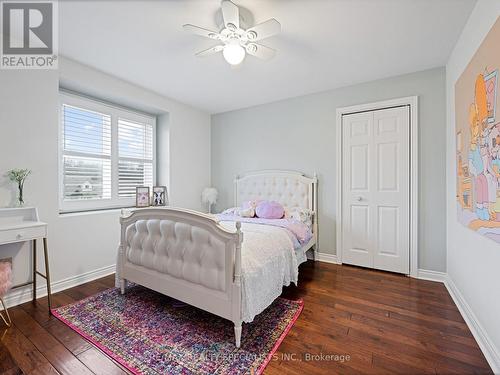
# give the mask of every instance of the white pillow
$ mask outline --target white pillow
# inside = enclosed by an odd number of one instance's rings
[[[255,209],[252,207],[246,208],[236,207],[232,207],[223,211],[221,214],[238,216],[247,218],[251,218],[255,216]]]
[[[239,208],[238,215],[241,217],[249,218],[253,218],[255,215],[255,209],[252,207],[248,207],[250,208]]]
[[[289,207],[285,209],[285,218],[296,220],[297,220],[309,226],[312,226],[312,222],[314,213],[312,210],[304,208],[298,207]]]
[[[221,215],[222,214],[233,215],[238,215],[239,207],[232,207],[222,211]]]

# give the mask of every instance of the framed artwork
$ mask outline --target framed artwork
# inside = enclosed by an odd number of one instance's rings
[[[145,186],[140,186],[142,187],[136,187],[136,207],[140,208],[143,207],[148,207],[150,204],[150,188]]]
[[[500,104],[498,92],[498,73],[500,66],[500,18],[498,18],[455,85],[455,133],[457,138],[456,161],[457,215],[460,222],[469,229],[500,244],[500,118],[496,117],[498,113],[497,108]]]
[[[168,203],[168,197],[167,190],[166,186],[154,186],[153,188],[152,203],[153,206],[166,206]]]

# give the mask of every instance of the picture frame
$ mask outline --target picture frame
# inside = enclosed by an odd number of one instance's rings
[[[154,186],[153,189],[151,206],[164,206],[168,205],[168,198],[167,187],[165,186]]]
[[[138,208],[149,207],[150,205],[150,188],[147,186],[138,186],[140,187],[136,187],[136,207]]]

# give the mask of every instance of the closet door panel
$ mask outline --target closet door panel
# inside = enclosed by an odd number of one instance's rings
[[[373,267],[372,218],[372,207],[368,204],[372,181],[372,145],[371,141],[373,129],[373,113],[362,113],[344,117],[343,125],[343,148],[344,152],[343,165],[343,200],[342,204],[343,220],[343,243],[342,256],[343,262],[368,267]]]

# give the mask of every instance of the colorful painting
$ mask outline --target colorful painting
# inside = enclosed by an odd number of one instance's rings
[[[500,64],[500,17],[490,31],[455,85],[456,142],[457,172],[457,200],[458,218],[461,223],[471,229],[495,241],[500,243],[500,123],[498,85],[498,73]]]

